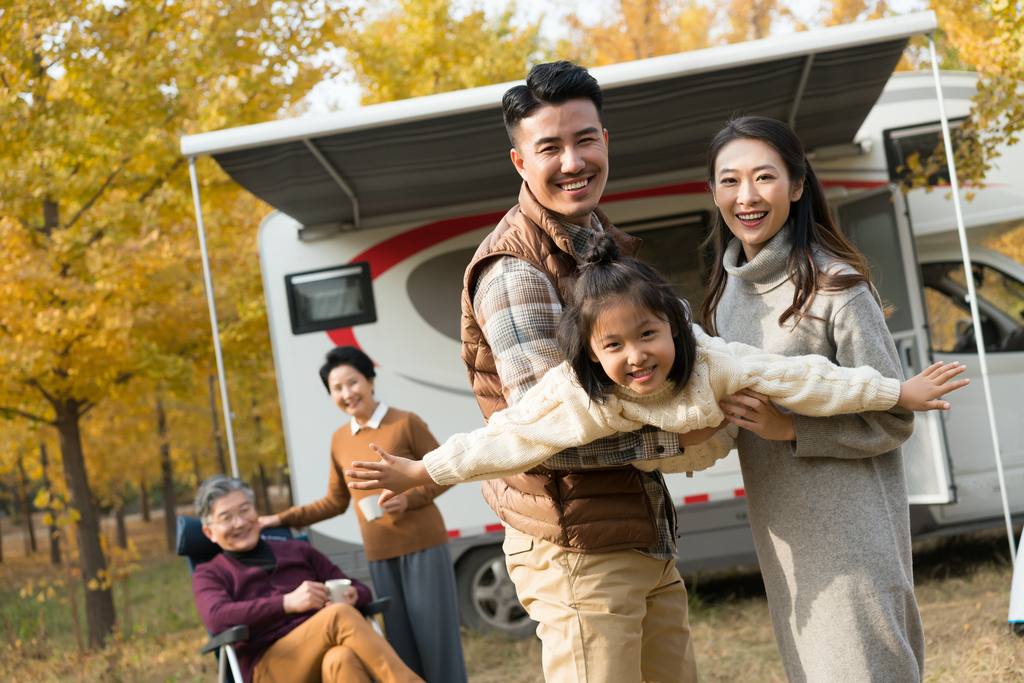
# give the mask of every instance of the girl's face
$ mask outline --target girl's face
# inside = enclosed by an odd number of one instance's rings
[[[781,157],[775,149],[760,140],[741,138],[726,144],[720,151],[715,161],[715,173],[713,191],[714,200],[731,232],[741,242],[747,262],[751,261],[771,238],[775,236],[787,221],[790,213],[790,203],[799,200],[803,190],[803,178],[792,181]]]
[[[366,377],[350,365],[340,365],[331,370],[328,377],[328,383],[332,399],[340,410],[356,418],[359,425],[369,421],[378,405],[373,397],[374,381]]]
[[[627,301],[607,306],[600,314],[593,329],[593,335],[590,341],[590,359],[600,364],[609,377],[616,383],[640,394],[654,393],[664,382],[675,360],[675,344],[669,323],[649,310],[636,308]]]

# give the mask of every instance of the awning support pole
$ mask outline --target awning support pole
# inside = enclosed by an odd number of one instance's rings
[[[815,55],[812,53],[807,55],[799,83],[796,91],[788,120],[789,127],[794,130],[796,129],[796,120],[801,103],[813,64]]]
[[[232,477],[239,478],[239,471],[235,447],[224,365],[223,361],[208,254],[195,162],[195,157],[189,157],[189,168],[194,206],[196,216],[206,294],[210,316],[223,413],[232,471]]]
[[[959,189],[949,124],[945,109],[934,39],[932,34],[928,34],[930,55],[940,115],[947,164],[965,273],[974,333],[987,408],[1004,516],[1009,543],[1011,561],[1015,566],[1015,554],[1016,546],[1009,507],[992,395],[987,364],[986,352],[975,288],[972,265],[959,195]]]
[[[359,202],[357,197],[353,189],[316,146],[311,140],[303,138],[303,142],[309,150],[348,197],[352,205],[353,211],[353,225],[356,230],[360,229],[361,220]]]

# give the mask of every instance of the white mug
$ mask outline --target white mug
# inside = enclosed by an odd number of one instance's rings
[[[378,505],[378,495],[373,495],[360,499],[357,504],[365,519],[369,522],[375,521],[383,516],[384,512],[382,508]]]
[[[352,582],[350,579],[335,579],[326,581],[325,585],[328,589],[330,593],[330,599],[332,603],[345,603],[345,591],[351,586]]]

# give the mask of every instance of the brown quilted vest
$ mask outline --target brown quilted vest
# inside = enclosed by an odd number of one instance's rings
[[[501,520],[520,531],[576,552],[599,552],[619,549],[653,547],[658,539],[654,516],[639,473],[633,466],[579,470],[552,470],[541,465],[521,475],[483,482],[482,489],[485,499]],[[478,324],[472,305],[472,294],[482,268],[493,258],[509,255],[526,261],[550,278],[564,307],[570,298],[578,262],[570,236],[553,215],[540,205],[524,182],[517,206],[510,210],[481,244],[467,268],[462,296],[462,356],[473,389],[485,418],[507,406],[491,349]],[[606,231],[615,239],[624,255],[635,256],[641,241],[616,229],[600,209],[594,210]]]

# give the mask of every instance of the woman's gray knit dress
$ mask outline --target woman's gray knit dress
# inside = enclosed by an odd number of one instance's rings
[[[913,589],[908,497],[900,447],[913,433],[913,413],[897,407],[889,411],[819,418],[794,415],[796,442],[767,441],[741,429],[738,445],[750,519],[779,651],[790,683],[833,683],[914,683],[923,679],[924,637]],[[716,315],[720,336],[784,355],[819,354],[844,367],[870,365],[888,377],[903,378],[897,352],[886,326],[877,295],[863,284],[841,292],[818,293],[808,311],[822,320],[805,318],[794,328],[792,318],[781,328],[778,317],[792,302],[794,288],[784,269],[791,245],[787,224],[750,263],[738,264],[742,254],[740,242],[734,238],[724,254],[728,281]]]

